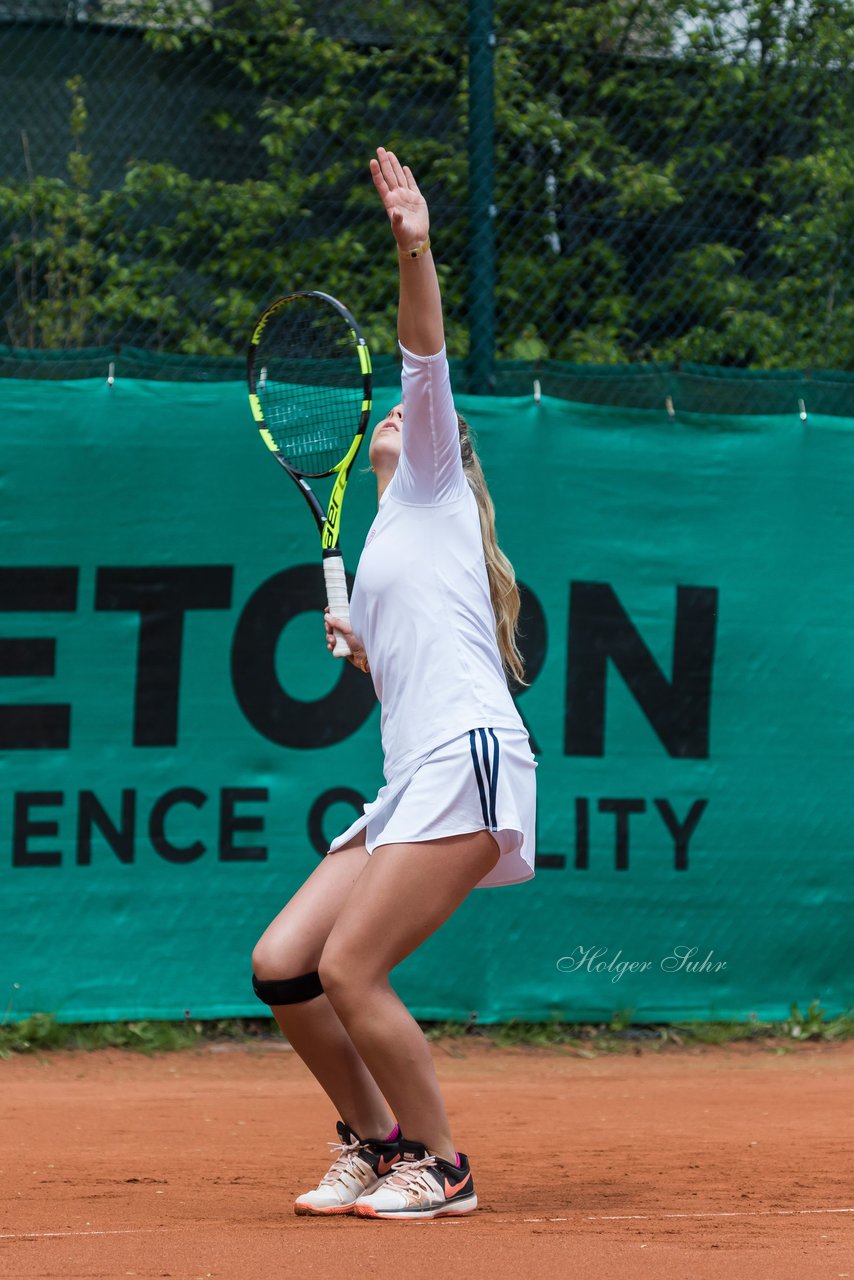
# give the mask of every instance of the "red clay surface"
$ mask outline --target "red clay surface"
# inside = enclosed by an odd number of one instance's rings
[[[470,1154],[481,1207],[472,1217],[413,1223],[296,1217],[291,1201],[325,1172],[336,1117],[295,1055],[280,1048],[214,1048],[147,1059],[129,1053],[57,1054],[0,1061],[0,1275],[8,1278],[157,1277],[244,1280],[461,1276],[537,1280],[706,1280],[823,1280],[854,1275],[854,1044],[799,1046],[784,1055],[759,1046],[579,1057],[573,1049],[501,1049],[474,1041],[433,1046],[459,1146]]]

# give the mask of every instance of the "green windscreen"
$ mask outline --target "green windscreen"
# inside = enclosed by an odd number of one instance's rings
[[[517,698],[539,759],[538,875],[526,885],[476,893],[393,977],[396,987],[419,1018],[604,1018],[629,1008],[636,1019],[785,1017],[792,1001],[819,999],[830,1014],[850,1007],[854,993],[854,786],[854,416],[818,411],[820,380],[774,415],[736,414],[733,404],[687,413],[690,369],[672,387],[672,415],[656,390],[653,408],[570,402],[555,393],[542,369],[538,399],[527,369],[515,395],[458,398],[475,431],[497,511],[499,537],[523,584],[523,641],[531,684]],[[297,493],[257,444],[241,377],[209,384],[126,377],[121,359],[110,387],[106,367],[81,380],[4,379],[0,587],[0,892],[0,985],[11,1019],[44,1009],[66,1020],[259,1014],[249,981],[253,941],[382,781],[378,710],[368,678],[328,656],[322,633],[324,590],[315,530]],[[370,474],[354,472],[340,544],[351,574],[377,503]],[[389,362],[376,401],[389,404],[397,389]],[[713,390],[750,384],[716,377]]]

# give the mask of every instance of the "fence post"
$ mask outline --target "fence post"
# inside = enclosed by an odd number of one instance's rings
[[[469,0],[469,89],[468,114],[469,194],[469,274],[468,297],[469,337],[468,388],[471,393],[488,394],[494,390],[495,301],[494,198],[494,50],[493,11],[492,0]]]

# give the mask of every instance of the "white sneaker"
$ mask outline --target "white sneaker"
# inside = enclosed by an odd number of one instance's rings
[[[315,1215],[352,1213],[359,1197],[375,1190],[391,1172],[392,1168],[400,1158],[400,1141],[363,1141],[345,1124],[339,1121],[336,1126],[341,1142],[327,1144],[339,1154],[316,1188],[299,1196],[293,1205],[296,1215]]]
[[[460,1166],[426,1153],[426,1148],[417,1149],[415,1143],[401,1142],[402,1153],[394,1170],[374,1191],[365,1193],[356,1202],[355,1213],[361,1217],[392,1219],[423,1219],[466,1214],[476,1209],[478,1202],[467,1157],[460,1152]]]

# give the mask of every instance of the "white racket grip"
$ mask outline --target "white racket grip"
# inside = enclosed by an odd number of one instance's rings
[[[349,601],[342,555],[337,554],[323,556],[323,566],[326,585],[327,597],[330,613],[349,624]],[[352,653],[344,636],[335,631],[336,641],[332,652],[335,657],[347,657]]]

